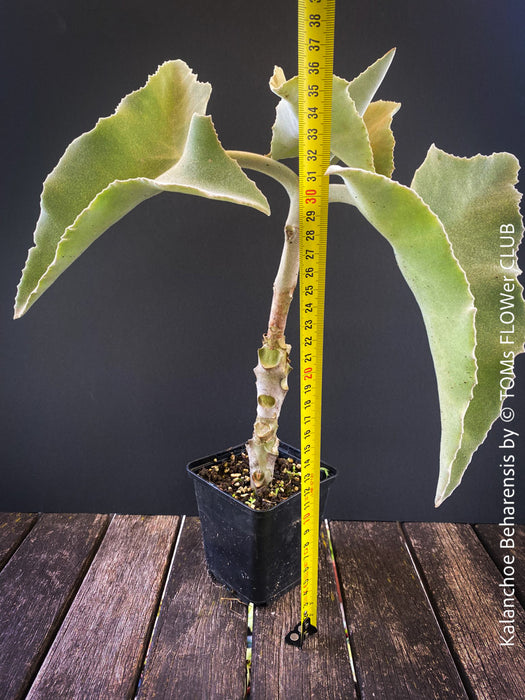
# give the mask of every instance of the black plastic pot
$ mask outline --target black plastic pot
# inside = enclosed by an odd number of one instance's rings
[[[228,458],[232,453],[239,454],[246,449],[243,444],[187,464],[187,471],[193,479],[200,519],[207,563],[210,573],[220,582],[233,590],[242,601],[247,603],[264,604],[293,588],[300,581],[301,497],[300,492],[267,511],[256,511],[230,496],[198,475],[198,470],[216,460],[220,461]],[[322,463],[322,467],[328,471],[328,476],[321,481],[320,494],[320,513],[322,517],[329,489],[336,475],[334,468]],[[280,456],[300,461],[300,453],[297,449],[280,442]]]

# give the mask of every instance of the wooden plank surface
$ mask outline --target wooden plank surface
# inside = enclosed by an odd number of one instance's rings
[[[488,700],[515,700],[525,697],[525,616],[518,601],[511,597],[512,607],[505,610],[512,611],[513,646],[501,646],[511,636],[498,621],[504,619],[504,589],[500,586],[502,578],[490,557],[479,541],[470,525],[413,523],[404,525],[435,606],[456,656],[463,668],[467,684],[473,697]]]
[[[318,634],[308,639],[301,651],[284,644],[284,636],[298,620],[300,597],[299,587],[274,603],[256,608],[254,617],[251,697],[255,700],[294,698],[423,700],[473,697],[482,700],[517,700],[525,697],[525,612],[510,587],[523,602],[525,586],[525,526],[516,526],[514,548],[501,547],[502,528],[497,525],[410,524],[331,522],[331,527],[358,679],[356,696],[325,536],[321,538]],[[0,698],[61,698],[132,698],[135,693],[175,543],[178,517],[115,516],[106,533],[109,516],[0,514],[0,600]],[[186,517],[138,690],[138,698],[205,698],[232,700],[244,698],[247,609],[234,596],[207,575],[198,519]],[[503,585],[507,555],[514,556],[512,580]],[[514,633],[510,645],[501,644],[510,637],[511,622]],[[500,621],[506,615],[508,635]]]
[[[18,513],[0,513],[0,571],[7,561],[37,520],[36,514]]]
[[[332,522],[331,529],[337,564],[340,575],[351,642],[354,652],[357,676],[362,699],[383,698],[390,700],[449,700],[467,697],[459,675],[415,570],[398,524],[388,523]]]
[[[118,516],[113,518],[105,537],[27,697],[32,699],[69,698],[101,698],[108,700],[132,697],[135,689],[157,607],[179,520],[177,516]]]
[[[255,608],[253,636],[251,697],[255,700],[277,699],[298,700],[313,698],[332,700],[350,700],[357,697],[355,690],[350,662],[327,539],[326,530],[323,524],[320,538],[318,616],[318,633],[308,638],[301,649],[284,644],[285,635],[300,621],[300,585],[269,605]]]
[[[0,697],[9,699],[21,697],[33,676],[71,600],[79,585],[106,526],[107,517],[99,515],[83,515],[49,514],[42,516],[14,554],[0,574]]]
[[[519,525],[506,532],[507,529],[495,524],[480,524],[474,526],[475,531],[483,544],[490,554],[492,558],[496,563],[501,573],[503,573],[510,560],[505,558],[509,555],[515,559],[510,565],[515,569],[515,578],[516,594],[522,606],[525,606],[525,525]],[[512,533],[512,538],[507,536]],[[512,539],[513,542],[508,541]]]
[[[144,674],[137,697],[142,700],[153,698],[192,700],[203,698],[207,700],[242,700],[245,692],[245,667],[247,632],[247,607],[236,600],[228,590],[211,579],[206,568],[198,518],[186,518],[183,526],[150,649],[146,661]]]

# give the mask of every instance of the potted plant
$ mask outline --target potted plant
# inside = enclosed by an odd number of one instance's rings
[[[282,161],[298,157],[297,78],[288,79],[277,67],[269,84],[278,101],[269,155],[224,150],[206,110],[211,88],[199,80],[182,60],[164,62],[142,88],[124,98],[112,116],[100,119],[94,128],[73,141],[43,185],[40,216],[16,297],[15,318],[22,316],[69,265],[101,234],[142,201],[167,190],[245,205],[270,214],[267,198],[245,172],[252,170],[264,173],[284,186],[289,198],[289,214],[284,226],[283,252],[274,286],[269,320],[256,365],[257,405],[253,434],[246,444],[233,449],[234,456],[246,455],[247,466],[232,468],[231,450],[192,465],[190,473],[223,470],[234,477],[231,496],[211,487],[216,502],[200,506],[203,523],[214,541],[218,526],[211,518],[231,524],[230,508],[239,513],[240,523],[234,534],[230,530],[216,547],[227,568],[239,571],[242,560],[259,561],[260,554],[248,552],[254,538],[265,542],[261,577],[265,576],[275,555],[268,543],[277,544],[277,550],[297,548],[297,562],[283,580],[247,590],[210,564],[211,570],[246,599],[262,602],[291,587],[298,579],[298,495],[289,499],[294,505],[275,535],[266,523],[288,504],[275,505],[286,475],[293,490],[297,485],[297,451],[278,445],[277,428],[290,370],[290,347],[285,338],[286,322],[299,270],[298,174]],[[516,188],[518,161],[508,153],[460,159],[432,146],[409,187],[392,180],[394,140],[390,123],[400,104],[373,99],[394,57],[393,49],[351,81],[334,77],[330,201],[355,206],[392,245],[400,269],[420,307],[429,339],[438,385],[442,425],[440,469],[435,505],[442,503],[459,484],[473,454],[498,416],[513,378],[513,362],[525,339],[525,307],[515,254],[523,233]],[[507,256],[494,265],[494,239],[501,236]],[[264,500],[272,504],[262,525]],[[208,489],[198,475],[197,490]],[[251,531],[250,518],[262,519]],[[232,561],[232,553],[241,549],[238,561]],[[274,477],[276,463],[280,470],[278,481]]]

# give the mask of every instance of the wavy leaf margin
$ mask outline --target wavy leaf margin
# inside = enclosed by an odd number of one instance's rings
[[[412,186],[443,222],[454,251],[469,280],[476,307],[476,356],[478,367],[478,381],[465,415],[463,439],[452,463],[441,463],[435,506],[440,505],[459,485],[474,453],[485,439],[491,427],[500,415],[505,393],[501,393],[501,377],[513,379],[513,359],[524,350],[525,338],[525,304],[522,287],[517,278],[521,271],[518,267],[516,253],[522,239],[523,225],[519,210],[520,193],[515,189],[520,164],[512,154],[496,152],[490,156],[477,155],[471,158],[460,158],[431,146],[424,162],[415,173]],[[504,321],[512,317],[512,324],[502,323],[502,313]],[[506,332],[512,326],[513,333]]]
[[[54,170],[45,180],[41,200],[41,210],[34,236],[35,246],[30,249],[18,288],[15,303],[15,318],[22,316],[69,265],[108,228],[141,202],[163,191],[187,193],[253,207],[269,215],[270,210],[266,198],[232,158],[228,156],[220,144],[210,118],[205,112],[211,89],[208,83],[200,83],[189,67],[182,61],[170,61],[161,65],[143,87],[125,97],[111,116],[100,119],[92,130],[81,135],[70,144]]]
[[[442,428],[440,456],[440,472],[448,469],[453,464],[463,439],[465,416],[477,382],[477,372],[474,298],[466,275],[454,252],[446,231],[440,219],[414,190],[376,173],[333,166],[327,172],[342,177],[353,203],[369,221],[392,245],[398,265],[421,310],[427,332],[437,380]]]

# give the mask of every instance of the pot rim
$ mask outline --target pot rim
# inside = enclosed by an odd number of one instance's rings
[[[214,489],[223,497],[252,513],[257,517],[262,517],[266,514],[271,512],[301,496],[301,490],[290,496],[285,500],[265,510],[258,510],[251,507],[227,493],[211,482],[200,476],[197,471],[208,463],[216,459],[221,459],[230,455],[231,453],[238,454],[245,449],[245,443],[237,445],[190,462],[186,466],[186,470],[189,476]],[[285,458],[290,456],[296,459],[300,459],[300,450],[287,443],[280,441],[279,448],[279,456]],[[321,483],[325,483],[333,480],[337,475],[337,470],[333,467],[321,460],[321,469],[327,469],[329,473],[324,478]],[[284,448],[282,455],[280,448]],[[286,450],[290,453],[286,455]]]

